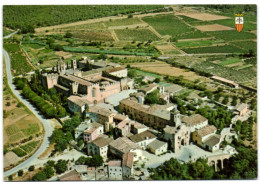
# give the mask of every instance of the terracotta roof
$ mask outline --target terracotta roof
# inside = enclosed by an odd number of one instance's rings
[[[98,138],[91,142],[92,143],[99,147],[103,147],[108,145],[114,140],[111,138],[98,137]]]
[[[72,170],[74,171],[71,171],[65,174],[60,177],[59,176],[60,181],[81,181],[82,180],[80,175],[76,170]]]
[[[201,115],[199,114],[194,114],[190,116],[183,117],[182,121],[186,123],[188,126],[192,126],[205,122],[207,119]]]
[[[239,104],[241,105],[236,106],[236,110],[240,112],[241,111],[247,107],[247,104],[243,103]]]
[[[162,142],[162,141],[155,139],[157,140],[155,140],[148,145],[149,147],[155,150],[165,145],[166,144],[168,144],[166,142]]]
[[[134,122],[131,122],[131,125],[135,126],[133,127],[139,129],[145,128],[149,128],[148,127],[136,121],[132,121]]]
[[[126,137],[121,137],[119,138],[118,138],[110,143],[109,145],[116,149],[117,150],[123,153],[131,152],[130,151],[130,150],[139,148],[139,146]]]
[[[96,106],[94,106],[89,108],[89,112],[95,113],[100,115],[109,117],[110,116],[113,114],[114,115],[116,115],[116,113],[112,111]]]
[[[122,129],[127,125],[130,125],[130,120],[123,120],[125,121],[121,121],[117,126],[117,128]]]
[[[158,87],[158,85],[156,84],[150,84],[148,85],[147,85],[139,89],[140,91],[144,91],[146,93]]]
[[[72,74],[68,75],[60,75],[60,77],[71,81],[72,82],[76,82],[82,85],[84,85],[88,86],[92,85],[92,83],[82,78],[78,77],[74,75],[70,75]]]
[[[137,110],[138,110],[148,113],[149,111],[149,106],[138,103],[135,101],[128,99],[123,99],[125,100],[121,100],[120,103],[127,105],[129,107],[131,107]]]
[[[132,136],[130,137],[129,137],[133,142],[137,143],[145,140],[150,139],[156,138],[156,136],[150,132],[146,130],[146,131],[143,132]]]
[[[168,126],[166,126],[163,130],[165,131],[163,132],[170,134],[174,134],[178,131],[176,127]]]
[[[217,129],[215,126],[212,125],[208,125],[202,128],[197,131],[199,136],[203,137],[210,134],[214,133]]]
[[[121,120],[122,121],[128,118],[126,115],[118,114],[117,113],[114,117],[114,119]]]
[[[73,95],[69,97],[68,96],[68,100],[81,107],[87,104],[91,104],[90,103],[87,99],[77,96]]]
[[[208,146],[214,147],[212,146],[214,146],[220,142],[220,135],[212,135],[214,136],[210,136],[205,142],[202,142]]]
[[[108,162],[108,166],[119,167],[121,167],[121,161],[119,160],[113,160]]]
[[[126,166],[130,168],[134,167],[133,166],[134,160],[134,153],[132,152],[127,153],[123,154],[122,161],[122,166]]]
[[[91,128],[87,130],[84,131],[84,133],[91,134],[94,132],[96,132],[94,131],[98,128],[93,128],[95,127]]]
[[[124,70],[127,68],[119,67],[114,67],[116,68],[111,68],[106,70],[107,73],[117,72],[118,71]]]

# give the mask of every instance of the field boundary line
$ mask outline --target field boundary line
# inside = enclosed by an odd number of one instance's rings
[[[119,41],[119,40],[114,30],[110,30],[110,32],[113,38],[116,42]]]
[[[27,59],[26,59],[28,63],[32,66],[33,69],[36,69],[36,67],[32,64],[31,59],[26,51],[20,46],[20,49],[22,49],[22,51],[25,55]],[[21,45],[21,44],[20,43],[20,45]]]

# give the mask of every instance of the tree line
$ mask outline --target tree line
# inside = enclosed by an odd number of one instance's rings
[[[3,25],[12,29],[21,29],[22,33],[34,32],[34,28],[55,25],[72,22],[103,17],[110,16],[115,16],[121,14],[128,14],[136,12],[146,13],[152,11],[150,10],[165,11],[169,9],[164,9],[164,5],[54,5],[7,5],[3,7]]]

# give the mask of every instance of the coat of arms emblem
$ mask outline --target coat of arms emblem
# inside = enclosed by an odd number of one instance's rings
[[[243,14],[236,14],[235,17],[235,22],[236,30],[239,32],[241,32],[243,28],[244,19]]]

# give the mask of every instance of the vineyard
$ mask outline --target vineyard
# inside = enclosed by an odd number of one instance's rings
[[[236,47],[232,45],[225,45],[223,46],[216,46],[206,47],[190,48],[186,49],[182,49],[183,51],[189,54],[193,54],[208,53],[243,53],[247,52],[243,50],[238,48],[239,47]]]
[[[147,40],[155,41],[160,39],[153,33],[148,29],[117,29],[119,30],[115,30],[115,34],[116,33],[119,40],[124,41],[149,41]]]
[[[128,25],[139,24],[144,23],[138,18],[123,18],[125,19],[112,20],[105,22],[104,23],[106,27],[117,26],[124,26]]]
[[[10,53],[11,61],[11,65],[12,71],[13,71],[15,75],[17,75],[32,71],[33,69],[29,63],[27,61],[25,56],[23,55],[19,45],[17,44],[4,43],[4,47],[7,52]]]
[[[192,31],[194,30],[187,25],[172,14],[167,14],[169,15],[162,15],[151,17],[146,17],[142,18],[143,20],[153,27],[156,31],[162,35],[169,35],[174,36],[188,32]]]
[[[73,35],[74,38],[77,38],[88,41],[114,41],[114,40],[110,32],[108,31],[85,31],[81,32],[74,32]]]
[[[242,31],[243,32],[239,32],[236,30],[232,30],[228,31],[222,31],[212,32],[208,32],[208,34],[217,38],[218,39],[222,39],[226,41],[240,40],[249,39],[256,39],[256,35],[251,33]]]
[[[196,41],[180,41],[177,43],[174,44],[179,48],[195,47],[204,46],[210,46],[215,44],[224,43],[224,41],[220,40],[200,40]]]

